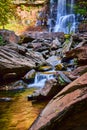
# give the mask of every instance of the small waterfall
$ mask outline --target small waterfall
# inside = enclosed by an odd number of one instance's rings
[[[57,10],[56,1],[54,0],[50,0],[50,15],[48,19],[49,31],[49,32],[53,31],[54,25],[55,27],[56,15]]]
[[[33,84],[29,84],[28,87],[42,87],[40,88],[44,87],[46,80],[49,80],[54,78],[54,74],[45,74],[38,72],[35,77],[34,83]]]
[[[50,27],[54,29],[52,30],[55,32],[61,32],[68,33],[75,32],[75,15],[73,10],[74,4],[74,0],[58,0],[57,4],[56,13],[56,20],[54,17],[55,21],[56,21],[54,26],[52,27],[52,23]],[[51,15],[53,10],[54,13],[54,9],[51,9]],[[52,20],[52,15],[51,18]]]

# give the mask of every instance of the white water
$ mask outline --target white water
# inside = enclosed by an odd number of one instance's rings
[[[50,18],[48,19],[49,31],[50,32],[51,32],[52,26],[52,22],[51,22],[53,18],[52,16],[53,14],[53,7],[54,1],[52,0],[50,0]]]
[[[55,22],[56,20],[54,27],[52,27],[52,25],[51,23],[50,28],[53,28],[54,33],[55,32],[61,32],[68,33],[75,32],[75,15],[73,10],[75,9],[73,9],[74,5],[74,0],[58,0],[56,10],[57,15],[56,13],[56,17]],[[53,13],[55,9],[54,10],[51,6],[50,9],[51,7],[50,11],[51,15],[52,15],[52,11]],[[51,0],[50,5],[52,5],[53,1],[54,0]],[[52,19],[53,16],[51,16],[51,19]]]
[[[54,78],[54,75],[52,74],[45,74],[38,72],[35,77],[34,83],[28,85],[28,87],[39,87],[43,88],[45,84],[46,81]]]

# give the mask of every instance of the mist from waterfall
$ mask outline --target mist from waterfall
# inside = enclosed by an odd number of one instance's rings
[[[73,10],[75,9],[73,9],[74,5],[74,0],[58,0],[58,2],[55,2],[55,0],[51,0],[50,3],[50,18],[51,22],[50,23],[50,27],[49,31],[60,32],[68,33],[75,32],[75,15]],[[56,5],[58,6],[55,6]]]

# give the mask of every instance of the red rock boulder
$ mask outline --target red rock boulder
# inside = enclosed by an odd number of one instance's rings
[[[87,128],[87,73],[86,73],[68,85],[58,94],[50,101],[43,111],[42,111],[37,119],[30,128],[29,130],[86,130]]]

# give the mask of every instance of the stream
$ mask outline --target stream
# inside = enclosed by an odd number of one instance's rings
[[[11,101],[0,101],[0,130],[27,130],[37,117],[41,110],[46,106],[47,102],[32,103],[32,102],[27,100],[27,96],[28,94],[32,94],[35,89],[33,88],[28,88],[30,89],[18,90],[0,90],[0,98],[3,97],[7,97],[11,98]]]
[[[2,87],[2,90],[0,90],[0,130],[27,130],[31,125],[37,117],[41,111],[46,105],[48,102],[49,101],[36,102],[32,103],[31,101],[28,101],[28,95],[30,95],[36,90],[44,87],[46,81],[54,78],[54,70],[50,70],[50,71],[41,72],[37,72],[35,76],[34,81],[32,84],[26,84],[21,80],[17,81],[13,83],[11,83]]]
[[[49,71],[45,72],[47,73],[37,72],[35,76],[34,83],[28,85],[28,87],[42,88],[44,87],[46,81],[54,78],[54,73],[53,75],[54,70]]]

